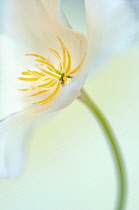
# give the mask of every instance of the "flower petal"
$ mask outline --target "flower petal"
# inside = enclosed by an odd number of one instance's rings
[[[73,33],[73,31],[62,25],[59,23],[61,22],[67,26],[70,26],[59,6],[59,0],[41,0],[37,1],[29,0],[20,0],[22,1],[14,0],[7,0],[2,4],[3,8],[3,26],[4,33],[15,39],[17,41],[22,44],[23,48],[27,47],[29,51],[32,50],[39,54],[49,56],[50,53],[47,53],[47,48],[52,48],[54,49],[57,42],[57,36],[63,40],[65,44],[72,41],[77,43],[73,50],[71,51],[75,52],[75,50],[81,49],[81,55],[82,53],[82,43],[84,39],[85,38],[78,33]],[[76,59],[78,64],[80,58],[77,57],[75,53]]]
[[[18,90],[18,79],[20,67],[24,69],[26,67],[25,63],[27,64],[24,58],[24,56],[19,56],[25,53],[25,51],[18,47],[13,40],[6,38],[8,37],[0,36],[1,56],[0,63],[1,61],[0,74],[0,111],[1,109],[0,115],[0,119],[7,117],[7,116],[19,111],[23,110],[26,106],[25,102],[22,99],[21,95]]]
[[[61,53],[61,47],[58,41],[57,37],[60,37],[63,42],[68,49],[71,55],[72,59],[72,66],[73,70],[76,66],[78,66],[82,59],[85,55],[87,48],[87,42],[85,36],[66,27],[60,24],[58,20],[59,14],[62,14],[59,5],[58,6],[59,1],[55,0],[50,1],[48,0],[43,1],[21,0],[22,1],[14,0],[6,0],[4,3],[4,14],[3,23],[6,35],[8,34],[19,42],[24,46],[28,47],[29,51],[26,51],[26,53],[39,54],[47,58],[51,55],[50,59],[51,59],[54,66],[57,61],[52,54],[47,48],[51,48],[60,53]],[[3,57],[4,59],[7,54],[11,54],[13,59],[12,63],[18,63],[18,68],[16,65],[14,69],[10,66],[5,72],[5,62],[7,66],[6,59],[4,62],[2,71],[2,75],[1,79],[3,81],[7,81],[8,86],[7,90],[7,94],[3,94],[3,99],[2,97],[3,105],[3,109],[7,110],[4,105],[11,101],[13,109],[5,115],[11,114],[14,112],[24,110],[22,109],[31,108],[26,103],[24,95],[17,89],[22,89],[21,85],[23,84],[21,80],[17,82],[17,77],[20,77],[20,72],[23,72],[20,68],[20,62],[21,62],[22,69],[25,65],[25,61],[22,60],[20,61],[20,55],[15,56],[12,51],[5,53]],[[3,82],[2,87],[2,93],[5,93],[5,87]],[[65,18],[62,18],[62,23],[68,24]],[[12,78],[4,75],[11,75],[12,72]],[[10,89],[11,94],[8,94],[8,89]],[[24,47],[22,53],[27,48]],[[25,67],[30,69],[30,65]],[[25,59],[31,60],[31,57]],[[32,64],[34,62],[32,59]],[[19,94],[19,98],[17,97]]]
[[[23,120],[24,116],[21,111],[26,110],[31,119],[39,115],[60,109],[72,102],[80,93],[80,89],[86,77],[79,77],[80,82],[76,82],[76,76],[71,85],[70,85],[60,89],[58,94],[54,99],[47,103],[42,105],[31,105],[26,101],[26,97],[17,89],[21,89],[21,81],[17,80],[21,72],[25,70],[25,65],[27,65],[27,61],[21,59],[21,55],[30,53],[33,54],[39,54],[47,58],[51,52],[46,49],[50,47],[61,54],[61,47],[57,39],[57,35],[61,39],[69,51],[72,59],[72,69],[78,66],[85,55],[86,54],[87,46],[86,38],[82,34],[75,32],[59,23],[56,15],[57,9],[56,11],[57,6],[59,12],[58,2],[57,0],[47,1],[49,0],[41,1],[30,1],[24,0],[18,1],[16,0],[4,1],[5,9],[4,13],[5,17],[3,21],[5,32],[22,44],[23,49],[16,46],[16,51],[13,50],[15,43],[11,45],[11,39],[10,41],[6,39],[2,45],[2,55],[1,82],[1,93],[0,97],[1,101],[1,118],[19,112],[20,117],[14,117],[17,115],[13,115],[0,122],[0,137],[1,135],[0,143],[1,153],[0,164],[0,174],[4,177],[16,177],[20,172],[22,166],[25,144],[27,138],[28,132],[27,132],[31,122],[29,118],[28,120]],[[52,56],[53,64],[56,65],[56,60]],[[30,62],[26,67],[30,69]],[[25,52],[27,48],[31,50]]]
[[[133,43],[139,34],[139,25],[136,19],[135,15],[134,15],[129,3],[125,0],[111,0],[113,1],[107,0],[85,0],[86,12],[87,17],[88,33],[89,42],[88,47],[89,52],[88,53],[88,64],[90,64],[91,66],[97,64],[106,60],[111,56],[115,54],[115,53],[119,53],[125,49],[129,46],[129,44]]]
[[[139,1],[135,0],[129,0],[129,3],[134,10],[134,11],[139,19]]]
[[[7,178],[13,178],[19,175],[21,171],[23,168],[24,158],[25,154],[26,142],[29,137],[28,134],[29,129],[30,131],[30,125],[31,121],[30,120],[26,120],[23,115],[17,113],[17,114],[12,115],[6,119],[0,122],[0,170],[0,177]]]

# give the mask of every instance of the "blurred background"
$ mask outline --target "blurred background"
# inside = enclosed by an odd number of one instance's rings
[[[89,111],[80,101],[76,100],[69,106],[63,110],[53,114],[50,118],[45,120],[40,124],[35,127],[28,144],[28,152],[25,167],[23,172],[19,178],[10,180],[0,179],[0,209],[5,210],[92,210],[113,210],[115,205],[117,192],[117,179],[113,160],[106,140],[95,118]],[[139,193],[139,127],[139,40],[133,46],[121,55],[115,57],[102,67],[90,78],[85,82],[85,88],[89,95],[98,105],[107,117],[115,132],[123,155],[126,167],[128,186],[128,190],[126,210],[138,210],[139,206],[139,201],[138,197]],[[63,0],[62,3],[63,8],[70,20],[71,25],[76,29],[82,32],[86,32],[83,7],[83,0],[73,1]],[[16,59],[9,62],[9,66],[12,65],[13,67],[19,52],[15,50],[10,44],[8,53],[12,53]]]

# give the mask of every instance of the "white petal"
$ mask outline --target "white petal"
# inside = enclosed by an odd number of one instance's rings
[[[89,49],[88,58],[89,58],[88,63],[88,64],[92,65],[90,67],[100,63],[104,61],[116,53],[118,53],[125,49],[138,37],[139,33],[139,25],[128,1],[124,0],[111,0],[113,1],[107,0],[85,0],[86,11],[87,19],[89,43],[89,46],[88,51]]]
[[[47,48],[52,48],[61,53],[61,47],[57,39],[57,35],[61,38],[71,54],[72,58],[72,68],[76,67],[84,56],[86,52],[87,48],[86,38],[81,34],[71,30],[64,26],[59,23],[56,14],[62,14],[58,4],[58,0],[47,1],[49,0],[41,1],[28,1],[6,0],[4,3],[5,8],[4,13],[4,19],[3,17],[5,32],[18,41],[22,42],[22,46],[27,46],[30,50],[25,53],[35,53],[43,55],[41,56],[49,57],[50,53]],[[25,64],[24,60],[20,59],[20,55],[18,53],[16,56],[7,48],[4,53],[3,61],[6,55],[11,53],[13,60],[12,62],[16,64],[13,68],[13,70],[11,65],[5,70],[5,66],[9,63],[5,63],[7,59],[6,58],[3,64],[2,75],[3,87],[2,90],[4,101],[2,98],[3,104],[3,109],[9,110],[5,108],[5,104],[9,104],[5,101],[11,101],[13,109],[10,109],[11,111],[7,113],[7,115],[13,112],[28,108],[28,104],[24,104],[25,100],[20,99],[17,95],[24,96],[18,89],[22,87],[19,85],[23,82],[18,83],[17,87],[17,78],[24,69],[31,67]],[[68,24],[65,18],[62,18],[61,17],[62,24]],[[32,61],[32,66],[35,61],[30,58],[27,59]],[[11,94],[8,94],[8,89],[10,89]],[[5,84],[5,80],[8,85],[4,86]],[[22,51],[25,52],[24,47]],[[21,69],[20,66],[20,62],[21,60]],[[8,88],[6,93],[6,87]],[[74,96],[72,100],[75,100]],[[62,17],[65,15],[60,15]],[[23,58],[25,54],[23,53]],[[76,93],[72,95],[77,95]],[[82,82],[84,82],[84,78]],[[65,104],[67,103],[65,100]],[[57,102],[55,105],[57,106]],[[58,10],[55,9],[58,8]]]
[[[15,177],[19,175],[23,168],[23,166],[26,150],[26,143],[29,137],[28,132],[30,128],[30,122],[29,118],[28,120],[24,118],[24,115],[19,114],[15,114],[4,120],[0,122],[0,177],[6,178]]]
[[[137,0],[128,0],[130,5],[133,9],[139,19],[139,1]]]
[[[68,28],[69,24],[66,18],[60,8],[58,0],[42,0],[38,1],[28,0],[20,0],[22,1],[14,0],[7,0],[2,4],[3,8],[3,17],[2,19],[4,28],[3,26],[4,33],[20,43],[24,50],[26,47],[26,53],[36,53],[48,57],[50,56],[50,51],[49,53],[48,48],[52,48],[58,51],[61,50],[58,42],[56,37],[60,37],[64,43],[68,48],[72,56],[72,61],[73,67],[78,65],[85,53],[87,48],[86,39],[82,34],[74,31]]]
[[[82,34],[75,32],[60,24],[57,19],[56,14],[57,1],[42,1],[43,6],[37,1],[13,1],[5,1],[5,12],[4,10],[5,18],[5,32],[18,40],[22,42],[22,46],[27,46],[30,51],[24,52],[26,48],[19,48],[19,50],[11,50],[11,45],[15,45],[8,40],[11,44],[7,44],[7,40],[2,45],[2,56],[1,81],[1,93],[0,98],[2,102],[1,107],[2,117],[4,117],[27,108],[28,112],[32,119],[38,115],[61,109],[73,101],[80,93],[80,89],[85,79],[82,73],[80,77],[76,77],[70,85],[60,91],[56,98],[47,104],[37,106],[26,103],[26,98],[17,89],[21,87],[17,85],[17,78],[24,69],[30,67],[30,62],[28,67],[26,61],[22,60],[20,55],[26,53],[36,53],[46,57],[50,55],[47,48],[52,48],[61,53],[61,48],[56,36],[60,37],[70,52],[72,59],[72,67],[73,69],[80,63],[81,59],[85,56],[87,48],[86,38]],[[28,129],[30,121],[28,123],[22,120],[23,115],[18,118],[10,117],[0,123],[0,133],[1,137],[0,144],[1,151],[0,152],[1,156],[0,165],[1,176],[14,177],[18,175],[21,169],[24,152],[25,142],[27,138]]]
[[[82,37],[78,37],[79,35],[78,33],[76,34],[61,25],[58,21],[67,26],[70,25],[61,10],[59,6],[59,0],[42,0],[38,1],[28,0],[20,0],[22,1],[14,0],[7,0],[2,4],[3,8],[3,26],[4,33],[8,35],[18,41],[22,44],[23,48],[26,47],[33,50],[39,54],[43,54],[47,55],[47,48],[55,46],[56,38],[58,36],[63,40],[68,43],[72,38],[73,42],[78,39],[82,40]]]
[[[25,108],[25,104],[22,100],[22,104],[21,101],[20,92],[18,89],[18,83],[19,71],[21,71],[25,69],[27,64],[27,60],[25,60],[25,56],[24,55],[26,51],[25,51],[18,46],[12,39],[8,39],[8,38],[1,35],[0,38],[1,57],[0,62],[1,62],[0,73],[0,83],[1,81],[0,90],[0,111],[1,109],[0,115],[0,119],[12,114],[12,113],[20,111]]]
[[[4,2],[5,8],[4,12],[4,17],[3,19],[5,32],[17,40],[21,41],[23,46],[27,45],[30,50],[25,53],[36,53],[47,57],[51,54],[46,48],[52,48],[60,52],[61,50],[57,38],[58,35],[62,40],[70,52],[72,57],[72,66],[73,68],[78,65],[81,60],[84,56],[86,52],[87,48],[86,39],[83,35],[65,27],[58,22],[57,15],[61,14],[61,11],[58,4],[59,2],[56,0],[49,1],[49,0],[42,1],[22,0],[21,1],[15,0],[7,0]],[[63,23],[68,24],[65,18],[61,18]],[[60,17],[64,17],[62,16],[60,15]],[[18,71],[20,72],[20,68]]]

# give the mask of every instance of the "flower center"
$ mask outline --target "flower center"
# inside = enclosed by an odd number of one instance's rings
[[[71,70],[72,61],[71,56],[69,52],[60,38],[58,36],[58,40],[61,46],[62,52],[62,56],[56,51],[55,50],[50,48],[49,50],[55,55],[59,62],[59,67],[58,69],[52,64],[50,60],[40,55],[36,54],[27,54],[27,55],[36,57],[37,65],[38,70],[37,71],[26,69],[27,70],[21,73],[25,77],[19,77],[18,79],[29,82],[29,87],[25,89],[20,89],[20,91],[25,91],[32,92],[34,93],[28,96],[32,97],[37,96],[41,96],[43,99],[32,104],[44,104],[51,100],[57,95],[61,87],[63,86],[64,88],[63,84],[70,85],[72,81],[72,75],[78,71],[83,63],[84,59],[85,58],[83,58],[78,66],[73,70]]]

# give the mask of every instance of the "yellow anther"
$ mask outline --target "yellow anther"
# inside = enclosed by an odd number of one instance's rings
[[[67,77],[63,77],[63,81],[66,82],[68,82],[68,78]]]

